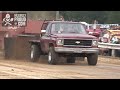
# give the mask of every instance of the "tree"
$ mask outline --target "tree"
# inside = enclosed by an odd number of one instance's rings
[[[69,20],[78,21],[84,21],[89,23],[93,23],[94,20],[96,20],[101,23],[104,23],[106,21],[107,17],[107,13],[104,11],[61,11],[60,14],[62,14],[64,16],[65,20]]]
[[[110,11],[108,14],[108,18],[106,22],[109,23],[118,23],[119,25],[120,21],[120,11]]]

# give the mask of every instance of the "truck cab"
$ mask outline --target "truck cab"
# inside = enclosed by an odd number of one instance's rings
[[[75,63],[76,57],[87,57],[88,64],[91,65],[95,65],[97,64],[99,48],[98,50],[98,41],[97,37],[90,35],[88,35],[83,25],[79,22],[60,21],[49,21],[45,23],[44,23],[41,31],[40,38],[36,40],[31,40],[29,41],[31,45],[31,61],[37,61],[41,55],[48,55],[48,63],[54,65],[52,64],[57,64],[59,56],[60,57],[65,57],[67,61],[67,63]]]

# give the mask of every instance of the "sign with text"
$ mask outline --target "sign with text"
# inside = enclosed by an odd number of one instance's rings
[[[2,26],[6,27],[11,26],[24,27],[27,25],[27,13],[2,13]]]

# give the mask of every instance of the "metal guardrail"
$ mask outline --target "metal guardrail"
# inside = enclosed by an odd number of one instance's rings
[[[115,44],[107,43],[103,43],[99,42],[98,45],[99,48],[103,48],[112,49],[120,49],[120,44]]]

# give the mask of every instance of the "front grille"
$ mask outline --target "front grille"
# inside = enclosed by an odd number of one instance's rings
[[[82,46],[91,46],[92,44],[92,40],[77,40],[71,39],[73,40],[69,39],[64,39],[64,45],[69,45],[67,46],[71,45]]]

